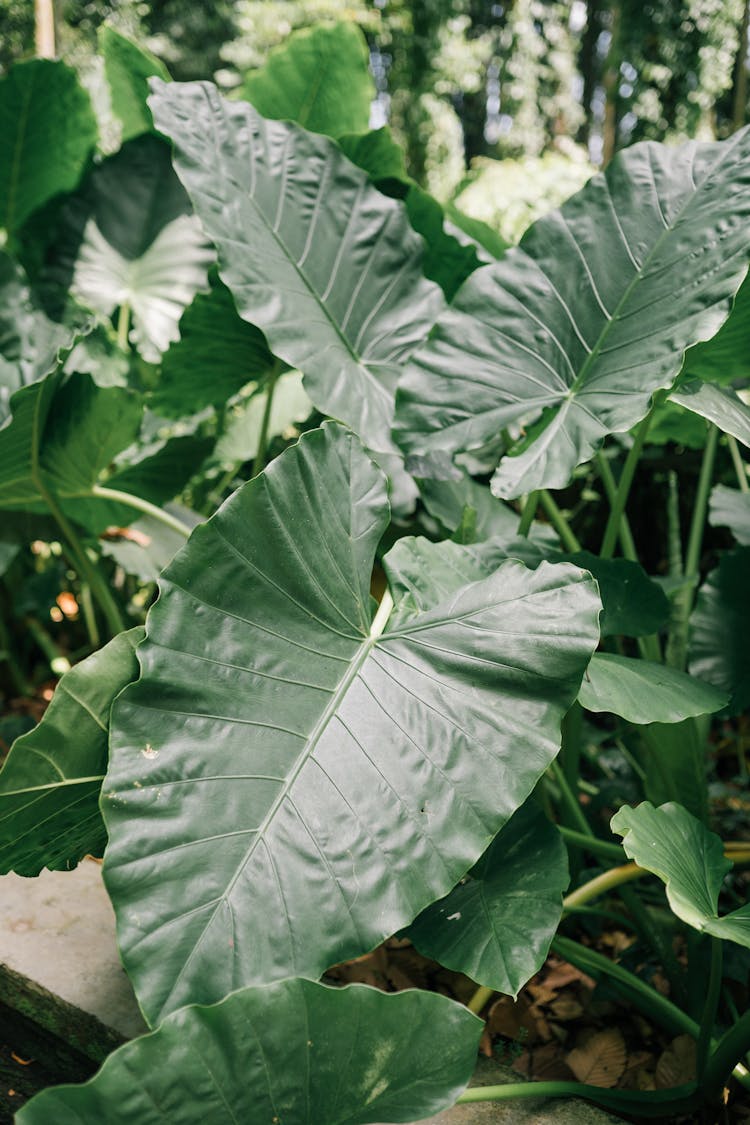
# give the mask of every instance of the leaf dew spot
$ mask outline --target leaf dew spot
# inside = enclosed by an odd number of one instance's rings
[[[152,747],[150,743],[147,743],[145,747],[141,749],[141,753],[146,759],[152,760],[158,757],[159,752]]]

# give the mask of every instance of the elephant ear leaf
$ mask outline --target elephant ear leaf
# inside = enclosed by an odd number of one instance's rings
[[[671,908],[678,917],[697,930],[750,947],[750,904],[722,917],[718,913],[719,894],[725,876],[733,864],[724,855],[722,841],[680,805],[672,802],[656,807],[647,801],[634,808],[626,806],[618,811],[610,822],[612,831],[623,837],[623,848],[636,863],[657,875],[664,883]]]
[[[422,241],[412,230],[402,204],[382,196],[329,138],[306,132],[297,125],[263,119],[250,104],[225,101],[209,83],[156,84],[150,102],[157,128],[175,142],[174,164],[206,232],[219,251],[219,275],[231,291],[240,315],[263,332],[273,354],[303,374],[306,390],[317,409],[350,425],[391,475],[401,474],[401,488],[409,489],[391,434],[395,389],[404,361],[424,338],[444,304],[440,289],[422,275]]]
[[[387,595],[373,620],[369,590],[376,549],[389,520],[386,480],[351,432],[333,422],[302,437],[201,526],[164,572],[139,656],[143,675],[116,703],[103,810],[110,838],[104,876],[117,913],[121,952],[142,1005],[152,1022],[188,1001],[212,1002],[239,986],[292,976],[318,977],[331,964],[367,951],[454,887],[529,793],[559,748],[561,717],[572,702],[598,637],[599,600],[592,578],[567,563],[531,571],[511,560],[488,577],[464,583],[390,627]]]
[[[626,431],[646,415],[655,390],[671,387],[679,373],[685,348],[711,336],[723,322],[746,272],[750,235],[750,132],[746,128],[726,142],[669,147],[648,142],[627,149],[560,209],[534,223],[516,249],[471,275],[413,360],[401,386],[396,433],[406,454],[447,458],[486,445],[507,425],[525,426],[525,438],[500,463],[491,485],[497,495],[508,499],[535,488],[567,486],[575,466],[589,459],[607,433]],[[686,283],[674,284],[685,261],[690,265]],[[732,213],[726,211],[726,192],[732,192]]]
[[[188,1006],[168,1017],[156,1031],[124,1045],[108,1058],[97,1075],[86,1084],[47,1089],[35,1097],[17,1114],[18,1125],[104,1121],[111,1125],[164,1125],[193,1125],[199,1119],[213,1123],[283,1121],[284,1125],[364,1125],[372,1121],[411,1122],[450,1107],[466,1086],[474,1067],[483,1023],[460,1005],[439,995],[414,990],[388,995],[360,984],[340,989],[296,979],[238,991],[212,1007]]]
[[[98,808],[99,791],[106,770],[110,711],[113,699],[139,673],[134,651],[144,632],[140,627],[121,634],[61,677],[47,711],[37,726],[14,742],[0,774],[0,872],[36,876],[45,866],[53,870],[70,870],[87,854],[102,855],[107,838]]]

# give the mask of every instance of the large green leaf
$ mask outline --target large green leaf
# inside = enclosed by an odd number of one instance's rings
[[[515,455],[502,459],[491,485],[499,496],[512,497],[535,488],[566,486],[576,465],[588,459],[607,433],[628,430],[647,413],[653,392],[671,386],[680,370],[684,348],[714,333],[728,313],[730,302],[746,273],[750,234],[750,132],[744,129],[727,142],[669,147],[646,142],[624,152],[559,210],[534,223],[521,242],[500,261],[473,273],[413,360],[402,385],[397,416],[398,439],[409,454],[432,454],[439,463],[459,452],[479,448],[511,423],[528,427]],[[731,191],[732,209],[725,205]]]
[[[99,388],[88,375],[74,375],[65,380],[59,371],[13,394],[10,401],[12,417],[0,431],[0,511],[12,512],[48,513],[57,501],[66,514],[93,531],[134,517],[123,506],[94,496],[94,489],[102,472],[117,454],[133,442],[138,434],[143,407],[136,395],[119,387]]]
[[[544,962],[562,913],[562,896],[569,882],[567,852],[559,833],[531,799],[514,814],[466,878],[443,899],[426,908],[407,931],[418,950],[452,969],[466,974],[482,985],[514,996]]]
[[[212,1007],[191,1006],[171,1015],[156,1031],[123,1046],[111,1056],[92,1080],[82,1086],[64,1086],[42,1092],[17,1114],[18,1125],[88,1125],[98,1121],[113,1125],[202,1125],[262,1125],[364,1125],[372,1121],[405,1122],[422,1119],[452,1105],[467,1084],[475,1064],[482,1023],[462,1006],[439,995],[411,990],[390,996],[360,984],[337,989],[305,980],[287,980],[269,986],[238,991]]]
[[[733,715],[741,713],[750,705],[750,647],[747,642],[750,634],[750,590],[748,584],[750,569],[750,547],[742,547],[722,557],[718,568],[711,572],[699,591],[690,621],[689,649],[690,673],[732,694],[727,713]]]
[[[750,493],[744,492],[719,484],[714,487],[710,495],[709,508],[709,522],[715,526],[728,526],[738,543],[744,546],[750,545]]]
[[[603,653],[595,653],[587,669],[578,699],[585,708],[594,712],[610,712],[636,724],[679,722],[687,718],[715,712],[727,704],[727,694],[704,682],[668,666],[651,661]]]
[[[113,698],[139,674],[134,649],[143,636],[143,628],[135,628],[114,638],[107,645],[64,674],[41,721],[33,730],[15,741],[0,773],[0,874],[14,871],[23,876],[37,876],[44,866],[54,870],[69,870],[87,854],[102,855],[107,838],[98,808],[99,792],[106,768],[110,712]]]
[[[219,251],[221,276],[232,292],[240,315],[263,330],[273,353],[303,373],[306,389],[316,408],[351,425],[366,444],[395,475],[399,464],[390,434],[396,383],[404,361],[425,335],[443,305],[441,290],[421,276],[421,242],[411,229],[402,206],[382,196],[342,154],[334,142],[294,126],[261,118],[251,105],[223,101],[210,83],[159,85],[150,102],[158,128],[175,142],[175,167],[191,197],[205,229]]]
[[[0,426],[4,423],[9,415],[11,394],[21,387],[40,380],[55,367],[62,349],[69,347],[73,341],[73,331],[49,319],[43,311],[34,305],[28,285],[20,269],[7,255],[0,253]]]
[[[587,551],[579,551],[559,556],[549,552],[547,556],[552,562],[558,557],[591,572],[596,579],[599,586],[603,609],[600,625],[602,636],[620,636],[639,637],[655,633],[668,623],[671,605],[661,587],[649,577],[638,563],[624,559],[603,559]]]
[[[531,789],[558,749],[560,718],[575,696],[597,637],[598,598],[590,578],[571,566],[542,566],[534,573],[511,561],[489,578],[461,586],[447,599],[388,628],[382,612],[373,625],[369,588],[376,547],[389,521],[385,479],[350,431],[329,423],[303,437],[228,500],[213,518],[197,530],[162,576],[159,599],[148,615],[147,640],[139,651],[143,677],[118,700],[103,809],[110,836],[104,876],[116,909],[121,952],[143,1007],[152,1021],[188,1001],[213,1001],[235,986],[292,975],[317,977],[332,962],[364,952],[451,888],[476,860]]]
[[[622,843],[627,854],[641,866],[657,875],[664,883],[671,908],[678,917],[697,930],[733,941],[750,949],[750,904],[722,917],[718,915],[719,894],[725,875],[732,866],[731,861],[725,858],[721,839],[678,804],[668,803],[656,808],[649,802],[643,802],[637,808],[622,807],[610,821],[612,831],[624,837]]]
[[[247,74],[238,92],[265,118],[295,121],[310,131],[336,137],[349,133],[364,133],[368,128],[371,102],[375,92],[369,69],[369,52],[363,34],[354,22],[342,22],[298,30],[280,46],[271,51],[264,66]]]
[[[141,134],[153,131],[153,121],[147,105],[149,77],[156,76],[168,81],[170,76],[164,64],[151,53],[111,27],[102,25],[98,33],[100,51],[103,57],[105,73],[110,92],[112,111],[122,125],[121,144]]]
[[[42,272],[41,282],[52,309],[62,307],[71,295],[86,307],[109,318],[118,307],[127,306],[132,314],[132,338],[144,358],[154,362],[177,337],[179,318],[198,290],[207,288],[207,270],[214,257],[184,191],[171,166],[169,146],[155,136],[145,135],[127,143],[118,153],[97,165],[78,193],[67,202],[48,235],[47,263]]]
[[[181,417],[200,411],[208,405],[222,406],[249,382],[263,380],[273,367],[274,359],[261,332],[239,316],[230,292],[220,281],[213,279],[209,293],[198,293],[181,318],[179,325],[180,338],[163,356],[159,381],[150,398],[154,410],[172,417]]]
[[[0,81],[0,226],[12,235],[31,213],[54,196],[75,188],[96,143],[97,126],[88,96],[78,83],[75,71],[60,61],[37,59],[15,64]]]

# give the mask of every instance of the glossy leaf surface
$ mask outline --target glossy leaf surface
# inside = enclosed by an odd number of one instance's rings
[[[594,653],[579,691],[579,702],[587,709],[594,712],[611,712],[633,723],[640,724],[678,722],[687,718],[718,711],[727,703],[727,695],[711,685],[668,666],[652,661],[602,653]]]
[[[675,914],[693,928],[738,943],[750,949],[750,904],[722,917],[718,916],[719,893],[725,876],[732,866],[731,861],[725,858],[721,839],[705,827],[678,804],[668,803],[656,808],[648,801],[634,808],[626,806],[620,809],[610,822],[612,830],[623,837],[622,844],[627,854],[641,866],[654,873],[665,883],[668,900]]]
[[[15,232],[32,212],[57,194],[73,190],[79,181],[97,139],[97,126],[88,96],[79,84],[74,70],[62,62],[45,59],[36,59],[14,64],[0,82],[0,226],[10,233]]]
[[[607,433],[628,430],[647,413],[652,393],[673,383],[680,370],[684,348],[717,331],[746,272],[750,237],[750,133],[743,130],[726,143],[671,147],[644,143],[620,153],[606,170],[557,211],[539,220],[503,259],[472,274],[413,361],[402,384],[397,420],[398,439],[409,454],[431,453],[445,458],[483,445],[511,423],[524,423],[527,432],[515,455],[503,458],[492,482],[493,491],[507,499],[538,487],[565,487],[576,465],[588,459]],[[690,279],[675,289],[675,267],[689,260]],[[730,189],[734,203],[729,213],[725,201]]]
[[[45,866],[53,870],[70,870],[87,854],[102,856],[107,837],[98,808],[99,793],[107,765],[110,706],[119,691],[139,674],[134,649],[143,636],[143,628],[135,628],[114,638],[107,645],[64,674],[39,725],[15,741],[0,773],[0,874],[12,871],[25,876],[36,876]]]
[[[169,1016],[157,1031],[128,1043],[113,1054],[90,1083],[45,1090],[17,1114],[18,1125],[88,1125],[97,1120],[113,1125],[202,1125],[229,1125],[279,1122],[285,1125],[365,1125],[370,1122],[408,1122],[431,1115],[453,1104],[469,1081],[475,1062],[482,1022],[460,1005],[438,995],[410,990],[390,996],[360,984],[337,989],[304,980],[287,980],[266,987],[241,990],[212,1007],[191,1006]]]
[[[727,714],[736,715],[750,705],[750,647],[747,642],[750,631],[750,591],[748,585],[750,570],[750,547],[742,547],[722,557],[718,568],[711,572],[698,593],[694,610],[690,620],[689,651],[690,673],[731,694]]]
[[[373,452],[396,454],[390,435],[395,387],[402,365],[430,328],[443,304],[441,290],[421,276],[422,247],[400,204],[384,198],[342,154],[333,141],[285,123],[264,120],[250,105],[224,101],[210,83],[160,85],[150,102],[158,128],[175,142],[175,165],[205,229],[219,251],[221,277],[232,292],[240,315],[263,331],[274,354],[303,373],[307,392],[318,409],[351,425]]]
[[[747,376],[750,372],[750,358],[748,354],[748,343],[750,339],[750,278],[746,277],[736,295],[731,313],[714,337],[689,349],[686,353],[682,376],[686,379],[695,377],[712,383],[727,384]]]
[[[263,67],[248,73],[239,92],[265,118],[295,121],[310,131],[336,137],[349,133],[364,133],[369,125],[370,105],[375,93],[369,66],[369,53],[364,36],[356,24],[340,22],[335,24],[302,29],[294,33],[280,46],[271,51]]]
[[[569,882],[567,851],[558,832],[531,799],[516,812],[465,879],[444,898],[428,907],[408,929],[408,935],[419,951],[484,986],[514,996],[544,962],[562,912],[562,896]]]
[[[110,837],[104,876],[117,912],[121,952],[144,1009],[152,1021],[190,1000],[214,1000],[235,986],[293,975],[317,977],[329,964],[365,952],[455,885],[525,798],[558,749],[560,718],[574,698],[597,637],[598,598],[590,579],[574,567],[542,565],[535,573],[512,561],[488,578],[465,584],[424,613],[396,616],[393,629],[380,618],[373,632],[369,588],[375,550],[389,519],[385,479],[351,432],[330,423],[307,434],[234,495],[201,527],[164,573],[139,654],[143,676],[117,702],[103,809]]]

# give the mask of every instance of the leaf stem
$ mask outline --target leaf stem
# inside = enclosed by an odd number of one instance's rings
[[[579,832],[561,825],[557,825],[558,830],[565,841],[590,853],[606,859],[613,859],[620,864],[625,856],[624,848],[613,842],[603,841],[587,832]]]
[[[708,1097],[717,1097],[731,1072],[745,1088],[750,1088],[747,1070],[739,1060],[743,1059],[750,1046],[750,1008],[740,1018],[721,1038],[707,1062],[703,1075],[703,1087]]]
[[[613,556],[617,540],[621,533],[622,519],[638,462],[647,436],[653,414],[653,407],[639,425],[636,431],[632,446],[628,452],[612,504],[609,519],[607,523],[600,553],[601,558],[608,559]]]
[[[581,832],[588,837],[592,837],[594,834],[587,821],[558,761],[554,760],[548,768],[560,790],[563,802],[572,818],[578,826]]]
[[[192,529],[178,519],[162,509],[137,495],[103,486],[95,485],[91,488],[90,496],[123,504],[142,512],[150,516],[186,539],[190,536]]]
[[[265,468],[268,445],[270,422],[274,394],[278,378],[282,369],[282,363],[276,359],[269,374],[266,395],[266,400],[256,454],[252,464],[251,479],[257,476]]]
[[[529,493],[524,504],[517,532],[518,537],[527,538],[538,507],[540,492],[537,490]]]
[[[549,491],[543,488],[539,493],[539,502],[541,506],[565,548],[571,553],[575,553],[581,550],[581,544],[569,526],[568,522]]]
[[[125,301],[119,309],[117,328],[117,344],[121,351],[125,352],[129,351],[129,336],[131,309],[129,302]]]
[[[645,876],[649,874],[646,870],[640,867],[633,862],[628,863],[601,873],[573,891],[563,899],[563,909],[583,905],[595,898],[625,883]]]
[[[740,452],[737,440],[733,435],[726,435],[727,443],[737,478],[739,489],[744,493],[750,492],[750,485],[745,464]]]
[[[609,462],[601,449],[596,455],[596,464],[611,508],[614,502],[617,491],[617,484]],[[623,510],[620,522],[619,533],[620,542],[624,557],[632,561],[638,561],[638,556],[627,516]]]
[[[393,608],[394,604],[390,590],[386,589],[383,595],[377,611],[371,625],[369,635],[372,640],[376,639],[380,637],[384,631]]]
[[[721,989],[722,979],[723,953],[723,939],[711,936],[711,961],[708,985],[705,1002],[700,1023],[700,1032],[697,1043],[696,1054],[696,1075],[699,1083],[702,1083],[707,1063],[712,1034],[716,1020]]]
[[[484,986],[480,986],[476,990],[467,1004],[468,1010],[478,1015],[484,1007],[495,994],[495,990]]]
[[[688,623],[694,600],[694,595],[699,577],[700,559],[709,498],[719,434],[718,428],[711,423],[706,439],[694,505],[684,566],[685,584],[675,596],[672,619],[665,657],[667,663],[683,672],[687,663]]]
[[[650,1091],[616,1090],[570,1081],[533,1081],[501,1085],[474,1087],[465,1091],[457,1100],[456,1104],[464,1104],[534,1097],[541,1098],[579,1097],[606,1108],[635,1115],[640,1119],[647,1117],[663,1117],[689,1112],[703,1104],[703,1095],[694,1082],[667,1090]]]

